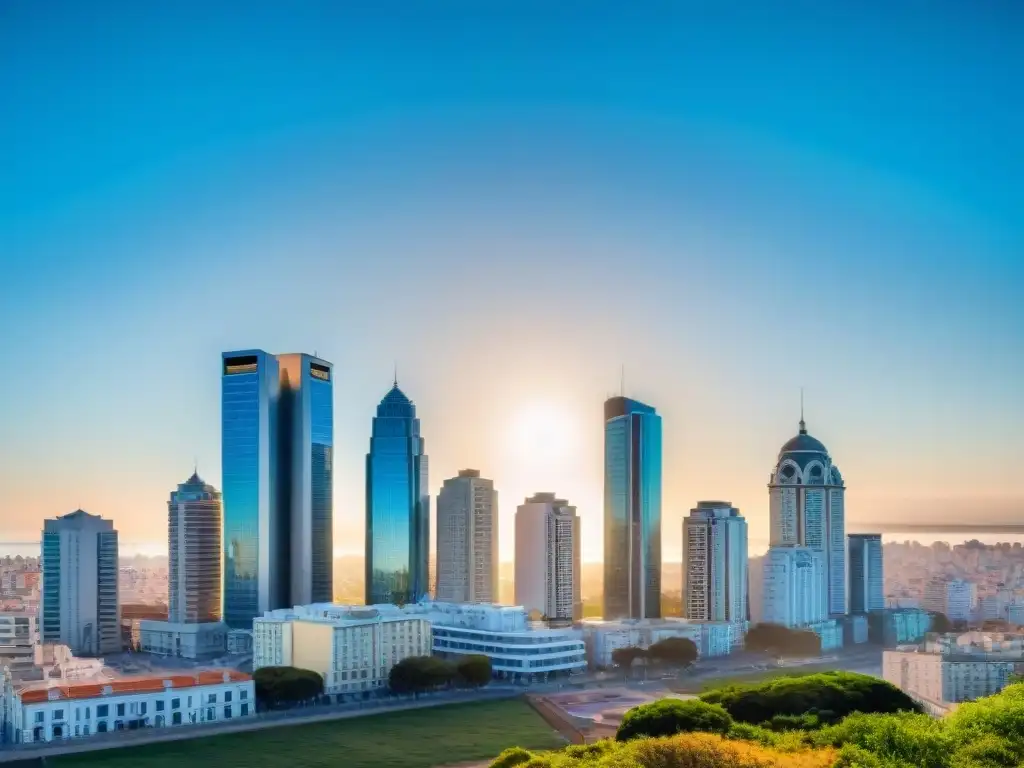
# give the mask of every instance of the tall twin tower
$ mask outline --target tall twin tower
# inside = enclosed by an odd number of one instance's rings
[[[329,602],[333,596],[333,387],[331,363],[306,354],[271,355],[259,349],[223,353],[222,361],[223,620],[232,628],[251,628],[253,619],[272,609],[315,602]]]

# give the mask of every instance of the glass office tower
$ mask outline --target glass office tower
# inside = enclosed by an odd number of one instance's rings
[[[289,605],[289,536],[287,515],[279,513],[278,495],[277,414],[280,387],[278,362],[275,357],[260,349],[224,353],[222,357],[222,490],[223,512],[223,619],[231,628],[250,629],[253,619],[265,611]]]
[[[373,423],[366,472],[366,604],[416,602],[428,593],[429,523],[428,460],[414,405],[398,387],[397,381],[378,406]]]
[[[333,601],[333,399],[332,366],[329,362],[304,354],[277,354],[280,376],[279,429],[279,509],[287,510],[290,539],[290,606]]]
[[[613,397],[605,402],[604,581],[604,618],[609,620],[628,618],[660,618],[661,568],[661,510],[662,454],[661,419],[653,407],[624,397]]]

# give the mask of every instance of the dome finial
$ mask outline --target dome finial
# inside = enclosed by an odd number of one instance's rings
[[[804,418],[804,388],[800,387],[800,411],[799,434],[807,434],[806,426]]]

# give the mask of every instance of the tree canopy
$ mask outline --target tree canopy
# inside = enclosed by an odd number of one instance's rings
[[[647,650],[647,655],[650,659],[660,662],[686,666],[696,661],[699,655],[696,645],[689,638],[671,637],[653,643]]]
[[[458,673],[454,664],[439,658],[431,656],[419,656],[405,658],[394,665],[389,674],[389,688],[396,693],[416,693],[435,689],[440,686],[449,684],[455,679]]]
[[[644,658],[647,652],[642,648],[635,646],[625,646],[613,650],[611,656],[614,665],[626,669],[631,668],[636,660]]]
[[[777,655],[815,656],[821,654],[821,642],[819,636],[811,630],[785,627],[777,624],[761,623],[753,626],[749,629],[745,637],[745,646],[748,651],[771,653]]]
[[[288,666],[261,667],[253,672],[253,677],[256,697],[258,701],[272,707],[313,699],[323,693],[324,683],[322,676],[314,671]]]
[[[877,677],[841,671],[832,671],[798,677],[779,677],[763,683],[750,685],[731,685],[702,694],[701,699],[706,702],[721,705],[736,721],[758,725],[767,724],[779,716],[815,716],[815,723],[828,724],[854,712],[871,713],[919,712],[919,707],[908,695],[890,683]]]
[[[710,704],[697,699],[687,700],[667,698],[647,704],[641,705],[627,711],[622,720],[615,737],[619,742],[641,737],[659,737],[673,735],[677,733],[697,731],[724,734],[732,728],[733,720],[721,706]]]
[[[487,685],[492,677],[492,665],[491,660],[488,656],[475,654],[461,657],[456,665],[456,671],[459,681],[467,686],[478,687]]]

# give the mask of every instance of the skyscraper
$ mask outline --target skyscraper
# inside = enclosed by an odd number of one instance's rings
[[[881,534],[849,534],[849,565],[850,601],[849,609],[851,613],[866,613],[885,609],[883,562]]]
[[[372,433],[366,468],[366,581],[366,604],[415,602],[429,593],[428,577],[430,506],[428,482],[428,461],[414,403],[398,388],[397,381],[379,404],[372,426]]]
[[[120,608],[118,592],[118,537],[111,521],[77,510],[69,514],[45,522],[42,534],[41,638],[44,643],[58,643],[69,646],[74,655],[91,656],[121,652],[120,623]]]
[[[604,403],[605,433],[604,543],[604,619],[660,618],[661,580],[661,509],[662,453],[661,419],[653,407],[624,397],[612,397]]]
[[[290,605],[303,605],[318,602],[330,602],[333,598],[333,395],[332,366],[329,362],[304,354],[277,354],[280,378],[279,429],[279,504],[281,509],[287,510],[290,542]]]
[[[763,562],[763,622],[790,627],[798,627],[819,622],[827,618],[827,596],[824,591],[826,582],[822,554],[817,550],[805,547],[778,546],[769,548]]]
[[[444,482],[437,500],[437,573],[436,600],[465,603],[492,603],[498,600],[498,511],[497,494],[491,480],[481,478],[478,470],[466,469]]]
[[[745,520],[729,502],[715,501],[700,501],[683,522],[683,545],[682,592],[684,617],[691,620],[742,622],[747,620],[747,526]]]
[[[222,613],[221,598],[221,543],[222,525],[221,494],[195,473],[171,493],[168,505],[169,583],[169,623],[192,624],[220,622]]]
[[[824,572],[824,592],[826,596],[827,615],[835,617],[846,614],[846,547],[844,502],[845,488],[842,477],[823,444],[808,434],[802,413],[798,434],[783,445],[769,483],[770,505],[770,542],[772,546],[790,547],[795,546],[807,547],[821,553]]]
[[[518,507],[515,520],[515,601],[535,617],[563,622],[582,619],[580,520],[575,508],[552,493],[537,493]]]
[[[250,629],[253,619],[266,611],[286,606],[289,602],[290,572],[289,519],[279,502],[278,409],[280,382],[279,366],[275,357],[260,349],[224,353],[222,357],[222,442],[223,536],[223,618],[231,628]]]

